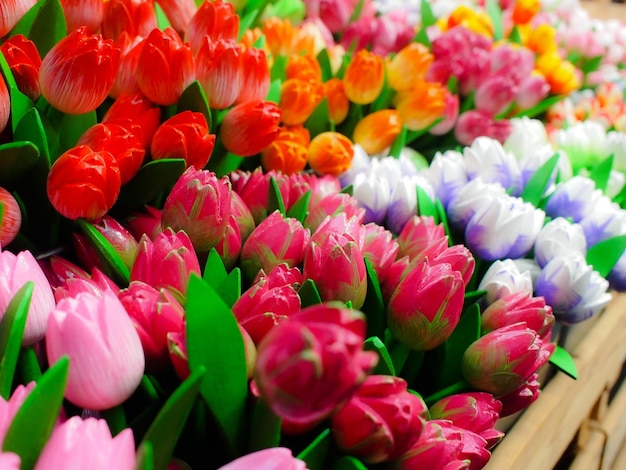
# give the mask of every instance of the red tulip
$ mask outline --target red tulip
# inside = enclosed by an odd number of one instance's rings
[[[0,3],[0,37],[4,36],[11,31],[16,24],[29,9],[37,3],[37,0],[6,0],[1,2]]]
[[[248,71],[242,70],[241,50],[238,44],[232,40],[219,40],[213,41],[206,37],[196,54],[196,72],[197,78],[205,91],[211,108],[224,109],[232,105],[240,94],[241,84],[241,76]],[[266,98],[262,95],[261,99]]]
[[[157,23],[153,0],[109,0],[104,2],[104,9],[102,23],[102,33],[104,37],[117,40],[124,31],[131,38],[138,36],[143,38],[148,36],[153,29],[157,28]]]
[[[120,172],[121,184],[123,185],[130,181],[138,171],[143,163],[145,152],[141,142],[142,134],[142,129],[138,126],[132,126],[133,128],[129,129],[113,123],[99,123],[88,129],[78,140],[77,145],[85,145],[97,152],[105,151],[110,153],[118,164]]]
[[[149,149],[153,136],[160,124],[160,118],[161,112],[159,107],[155,106],[145,97],[139,93],[128,95],[121,95],[115,100],[102,119],[102,123],[114,123],[131,128],[135,126],[141,127],[142,131],[142,144],[143,148]]]
[[[162,8],[173,28],[182,36],[186,30],[189,23],[196,12],[197,9],[195,0],[155,0],[158,5]]]
[[[99,31],[103,16],[103,4],[102,0],[59,0],[63,9],[67,27],[67,31],[70,32],[78,28],[83,26],[87,27],[87,31],[90,35]]]
[[[9,38],[0,46],[0,50],[4,56],[11,70],[20,91],[35,101],[40,97],[39,72],[42,62],[38,51],[34,43],[21,34],[19,34]]]
[[[106,98],[110,90],[118,70],[120,51],[114,44],[112,40],[103,40],[101,35],[87,35],[87,28],[83,26],[75,30],[56,44],[46,55],[43,59],[39,73],[39,80],[42,94],[51,105],[63,112],[70,114],[82,114],[95,110]]]
[[[124,31],[116,41],[116,45],[120,48],[120,63],[116,77],[109,93],[112,98],[118,98],[120,95],[138,93],[140,91],[137,79],[138,64],[141,51],[144,43],[144,38],[137,36],[131,37]]]
[[[108,151],[95,151],[84,145],[80,145],[69,150],[60,156],[52,166],[47,178],[47,195],[54,208],[63,216],[73,220],[83,217],[92,220],[104,216],[113,206],[119,194],[121,184],[120,169],[115,159]]]
[[[206,119],[202,113],[189,111],[183,111],[170,118],[159,127],[154,135],[151,145],[152,160],[167,158],[184,158],[188,167],[193,167],[200,170],[208,163],[215,143],[215,135],[210,133]]]
[[[140,90],[146,97],[155,103],[162,105],[171,105],[176,103],[184,91],[195,79],[195,68],[193,54],[188,44],[184,44],[177,33],[171,27],[164,30],[154,29],[147,37],[139,58],[137,79]]]
[[[185,40],[191,44],[192,49],[195,53],[199,50],[204,38],[208,37],[211,42],[221,39],[226,40],[237,40],[238,36],[240,20],[231,2],[225,2],[221,0],[203,2],[197,10],[187,27],[185,35]]]
[[[10,243],[17,235],[20,229],[22,220],[21,210],[17,201],[10,192],[0,186],[0,247],[4,247]]]
[[[241,64],[242,70],[240,91],[236,101],[236,104],[252,101],[262,100],[267,96],[270,85],[270,73],[267,58],[265,51],[255,48],[246,48],[241,55]]]
[[[11,110],[11,104],[10,97],[7,86],[5,82],[3,77],[0,77],[0,133],[3,132],[7,125],[8,124]]]
[[[279,126],[281,115],[280,110],[275,103],[264,101],[250,101],[235,106],[225,115],[220,128],[220,136],[226,149],[235,154],[246,157],[259,153],[273,141],[280,132]]]

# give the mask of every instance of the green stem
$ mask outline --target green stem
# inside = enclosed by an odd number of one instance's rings
[[[396,158],[399,158],[402,150],[405,146],[408,132],[407,128],[403,126],[401,131],[394,141],[389,152],[389,156]]]
[[[429,396],[424,399],[425,402],[429,407],[441,399],[454,394],[460,393],[468,389],[468,384],[464,381],[459,381]]]
[[[398,375],[402,370],[411,352],[409,348],[404,345],[400,343],[396,343],[392,348],[390,352],[390,356],[395,370]]]

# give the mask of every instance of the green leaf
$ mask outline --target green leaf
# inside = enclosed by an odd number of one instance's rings
[[[142,442],[137,451],[137,459],[136,463],[135,470],[154,470],[154,455],[152,445],[148,442]]]
[[[312,138],[324,132],[329,130],[330,114],[327,98],[323,98],[309,117],[304,125],[309,131],[311,138]]]
[[[367,468],[361,461],[354,457],[350,456],[343,456],[337,460],[333,463],[332,470],[367,470]]]
[[[196,80],[189,85],[184,91],[177,104],[177,113],[185,111],[199,112],[199,113],[203,114],[206,119],[209,130],[212,128],[212,120],[211,111],[206,94],[198,80]]]
[[[364,350],[378,352],[379,360],[372,373],[375,374],[396,376],[396,371],[392,360],[386,346],[380,338],[376,336],[372,336],[365,340],[363,347]]]
[[[42,0],[43,4],[40,8],[35,17],[27,36],[36,45],[42,59],[43,59],[52,47],[67,35],[67,28],[63,9],[59,0]]]
[[[361,310],[366,315],[367,325],[367,337],[374,336],[383,337],[386,326],[386,318],[385,307],[380,285],[377,274],[369,260],[366,256],[364,259],[366,268],[367,278],[367,292],[365,300]]]
[[[302,285],[298,291],[298,295],[300,296],[301,300],[301,307],[304,308],[309,306],[316,305],[322,303],[322,300],[314,281],[311,279],[307,279]]]
[[[404,125],[401,131],[398,135],[394,140],[392,144],[388,155],[395,158],[399,158],[402,150],[406,145],[408,130]]]
[[[486,294],[487,290],[477,290],[473,291],[468,291],[465,293],[464,300],[465,305],[468,305],[475,302],[479,299]]]
[[[200,365],[193,372],[170,396],[143,438],[143,443],[150,443],[153,450],[154,466],[155,470],[166,470],[171,459],[180,435],[188,418],[206,371],[205,367]]]
[[[348,185],[341,190],[340,193],[347,194],[351,196],[353,196],[353,185]]]
[[[126,416],[124,409],[122,405],[119,405],[102,411],[102,416],[107,422],[109,428],[111,432],[112,436],[115,436],[128,427],[127,423]]]
[[[390,352],[390,356],[394,367],[394,369],[397,373],[402,370],[408,358],[411,351],[408,347],[401,343],[397,342],[392,345]]]
[[[11,99],[11,117],[12,129],[14,132],[18,124],[29,111],[34,108],[34,104],[29,97],[24,94],[16,87],[11,87],[9,88]],[[14,136],[14,141],[17,140]]]
[[[434,218],[439,221],[439,223],[443,225],[445,233],[448,237],[448,239],[450,246],[454,243],[452,237],[448,219],[447,214],[443,205],[439,199],[436,197],[434,202],[437,216]]]
[[[249,451],[252,452],[273,447],[278,447],[280,444],[282,420],[268,408],[263,400],[258,400],[254,406],[250,434],[250,438]]]
[[[435,25],[437,21],[437,19],[434,14],[428,0],[421,0],[421,4],[420,8],[421,12],[421,24],[422,28],[426,28]]]
[[[356,21],[360,18],[364,5],[365,1],[364,0],[360,0],[358,4],[355,7],[350,17],[348,24],[350,24]]]
[[[38,149],[40,156],[39,160],[43,159],[49,171],[50,165],[50,156],[47,137],[41,117],[38,109],[32,106],[15,125],[13,137],[13,141],[28,141],[34,144]],[[31,185],[34,182],[30,181]]]
[[[513,44],[523,45],[523,41],[518,28],[517,26],[518,25],[514,26],[509,36],[509,38],[510,42],[515,43]]]
[[[312,192],[309,190],[300,197],[290,208],[287,212],[287,217],[294,218],[303,224],[308,214],[308,210]]]
[[[556,346],[554,353],[550,356],[549,362],[556,366],[559,369],[571,377],[576,380],[578,376],[576,365],[570,353],[560,346]]]
[[[11,394],[14,375],[20,353],[21,345],[34,285],[33,281],[28,281],[13,297],[9,303],[0,324],[0,397],[8,400]]]
[[[439,222],[437,218],[438,214],[434,203],[427,193],[420,186],[416,186],[418,207],[418,212],[420,216],[430,216],[434,218],[435,222]]]
[[[580,68],[582,72],[586,75],[597,70],[599,67],[604,57],[603,55],[599,55],[592,58],[586,59]]]
[[[177,180],[185,170],[186,164],[185,159],[160,159],[148,163],[142,166],[134,178],[121,189],[118,199],[113,209],[113,213],[123,216],[130,214],[132,211],[141,209],[160,194],[168,190]]]
[[[266,99],[266,101],[274,102],[275,103],[279,103],[281,95],[281,91],[282,83],[281,79],[276,79],[271,82]]]
[[[25,177],[31,168],[36,164],[40,154],[38,148],[31,142],[20,141],[16,142],[11,142],[0,145],[0,186],[10,186]]]
[[[59,154],[61,154],[67,150],[75,146],[79,138],[91,127],[98,123],[97,116],[95,110],[88,113],[78,115],[64,114],[61,120],[58,131],[60,142]]]
[[[129,282],[130,274],[128,267],[124,263],[119,255],[115,250],[113,246],[92,224],[81,218],[77,220],[77,224],[92,246],[97,254],[103,268],[103,272],[121,287],[127,286]]]
[[[287,57],[283,56],[284,55],[280,55],[274,58],[274,62],[270,70],[270,78],[273,83],[277,81],[280,83],[284,82],[286,79],[286,73]]]
[[[332,78],[332,68],[327,48],[323,48],[317,56],[317,60],[320,65],[321,70],[322,74],[322,82],[325,82]]]
[[[218,291],[222,299],[230,309],[241,296],[241,270],[239,267],[235,267],[228,275],[226,279],[218,286]]]
[[[242,449],[243,427],[248,389],[244,343],[236,320],[232,312],[213,288],[193,273],[189,281],[186,309],[188,362],[192,373],[201,367],[207,368],[207,374],[200,387],[200,392],[220,427],[232,456],[240,455]]]
[[[267,213],[270,214],[277,210],[285,217],[286,215],[286,211],[284,203],[280,189],[274,177],[270,177],[270,182],[268,192],[268,202]]]
[[[167,16],[161,7],[158,3],[154,2],[155,11],[157,23],[157,27],[161,30],[163,30],[169,27],[171,27],[171,24]]]
[[[258,9],[250,8],[246,8],[246,11],[244,15],[240,15],[240,19],[239,38],[240,39],[245,31],[252,28],[254,23],[258,17],[260,12]]]
[[[46,372],[26,398],[24,402],[17,412],[6,434],[2,447],[2,451],[16,453],[21,459],[21,470],[29,470],[33,468],[43,448],[47,442],[57,421],[63,400],[69,369],[69,360],[68,356],[63,356],[53,365]]]
[[[203,275],[203,280],[215,290],[227,279],[228,275],[222,260],[215,248],[211,248],[205,264]]]
[[[523,200],[532,204],[536,207],[538,207],[558,163],[560,155],[556,153],[539,168],[531,177],[524,189],[521,196]]]
[[[589,265],[593,266],[594,270],[598,271],[602,277],[607,277],[615,265],[626,249],[626,235],[621,235],[604,240],[588,248],[586,255],[586,260]]]
[[[14,27],[11,31],[10,37],[20,34],[26,37],[28,37],[34,21],[39,11],[46,2],[38,1],[26,12]]]
[[[330,429],[326,429],[320,433],[311,444],[304,449],[301,453],[297,455],[297,458],[304,461],[309,470],[325,470],[324,464],[331,442]]]
[[[564,97],[564,95],[554,95],[546,98],[539,103],[535,106],[531,108],[525,110],[521,110],[511,117],[524,117],[522,116],[534,117],[546,111],[546,110],[562,100]]]
[[[503,39],[503,22],[502,11],[497,1],[495,0],[486,0],[486,9],[488,14],[491,19],[493,26],[493,35],[494,41],[497,41]]]
[[[416,42],[425,46],[429,49],[430,49],[432,45],[427,33],[426,28],[421,27],[417,33],[414,38],[414,42]]]
[[[11,89],[18,89],[18,87],[12,72],[8,63],[3,53],[0,50],[0,71],[4,77],[6,84],[7,88],[11,93]]]
[[[595,182],[596,188],[602,190],[604,193],[606,190],[610,175],[611,170],[613,166],[613,154],[612,154],[604,160],[593,168],[590,173],[589,178]]]

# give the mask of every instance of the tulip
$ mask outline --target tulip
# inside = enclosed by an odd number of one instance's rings
[[[17,201],[10,192],[0,186],[0,247],[4,247],[14,240],[21,228],[22,218],[21,210]]]
[[[387,179],[371,173],[369,174],[358,174],[353,183],[353,196],[358,202],[359,206],[365,209],[364,223],[372,222],[380,224],[385,219],[389,205],[391,189]]]
[[[365,241],[365,229],[362,224],[362,219],[357,216],[349,217],[347,213],[341,213],[332,217],[326,217],[311,236],[311,241],[321,245],[327,237],[332,234],[343,237],[348,241],[354,241],[359,249],[363,248]]]
[[[103,36],[117,41],[121,34],[124,32],[131,38],[139,37],[144,38],[148,36],[153,29],[157,28],[157,21],[154,6],[151,0],[109,0],[104,3],[104,8],[102,22],[102,30]]]
[[[491,394],[483,392],[473,392],[451,395],[444,398],[429,407],[430,419],[439,420],[447,420],[457,427],[476,433],[486,440],[488,448],[492,448],[504,437],[504,433],[494,428],[502,410],[502,403],[494,398]]]
[[[557,217],[559,216],[571,218],[572,222],[579,222],[586,216],[591,213],[596,202],[601,196],[601,191],[595,189],[595,184],[591,179],[580,176],[574,176],[574,177],[557,185],[546,205],[546,214],[552,217]]]
[[[73,297],[82,292],[86,292],[102,298],[105,291],[109,291],[116,295],[120,290],[118,286],[109,278],[96,267],[93,267],[91,275],[71,277],[66,279],[58,286],[54,290],[54,296],[57,303],[64,298]]]
[[[240,75],[241,84],[239,94],[235,102],[237,104],[244,103],[250,101],[256,101],[264,99],[268,93],[270,85],[270,73],[267,56],[264,50],[256,48],[247,48],[242,51],[241,57],[242,71],[246,71]]]
[[[316,57],[310,54],[305,54],[301,55],[297,54],[293,54],[288,59],[285,70],[285,75],[287,80],[292,79],[297,79],[310,82],[322,82],[322,74],[321,67]]]
[[[310,204],[312,208],[325,197],[330,194],[341,192],[341,183],[339,179],[332,175],[317,176],[313,175],[311,182],[311,200]],[[369,159],[366,154],[364,156],[368,161]]]
[[[453,271],[458,271],[461,275],[463,282],[466,288],[470,281],[474,272],[476,262],[471,251],[466,247],[462,245],[454,245],[445,249],[431,259],[429,259],[431,265],[441,264],[445,263],[450,265]]]
[[[402,10],[390,11],[375,18],[373,23],[372,40],[372,51],[382,56],[387,56],[392,53],[397,52],[408,45],[412,44],[415,36],[415,31],[414,24]]]
[[[116,77],[109,92],[109,97],[116,98],[127,93],[128,95],[140,92],[137,80],[139,58],[144,44],[144,38],[139,36],[130,37],[124,30],[116,41],[116,45],[120,50],[120,62]]]
[[[17,454],[9,452],[0,452],[0,467],[6,470],[20,470],[21,460]]]
[[[181,331],[184,327],[184,311],[182,307],[166,289],[158,290],[140,281],[133,281],[128,288],[119,292],[118,297],[132,321],[141,341],[146,361],[146,370],[150,373],[161,371],[169,362],[167,339],[167,333]]]
[[[76,145],[85,145],[95,152],[107,152],[111,154],[116,162],[120,170],[120,179],[122,185],[128,183],[135,175],[143,163],[145,152],[141,142],[142,136],[142,129],[138,126],[133,126],[129,129],[117,124],[111,123],[100,123],[91,127],[81,135]]]
[[[324,95],[327,101],[329,112],[329,119],[338,125],[342,123],[348,115],[350,103],[346,95],[343,82],[338,78],[332,78],[323,83],[324,89]]]
[[[13,419],[27,397],[36,385],[35,382],[31,382],[25,386],[23,385],[18,385],[12,393],[9,399],[6,400],[0,396],[0,443],[2,443],[11,424]],[[4,469],[6,467],[0,467]]]
[[[296,78],[292,78],[283,82],[281,86],[281,96],[279,105],[281,109],[281,119],[284,124],[290,126],[303,124],[311,115],[323,98],[323,85],[319,82],[307,81]]]
[[[53,164],[47,178],[47,195],[52,205],[60,214],[69,219],[75,220],[81,217],[92,220],[104,216],[113,206],[118,197],[121,185],[120,170],[116,160],[108,151],[94,151],[84,145],[79,145],[62,154]]]
[[[168,228],[156,236],[154,241],[149,240],[145,235],[140,239],[137,255],[130,274],[130,281],[143,281],[157,289],[166,288],[184,306],[189,278],[192,273],[200,275],[200,266],[191,241],[188,235],[184,231],[175,232],[172,228]]]
[[[272,170],[264,174],[261,168],[257,168],[251,173],[241,172],[237,172],[230,175],[233,191],[237,193],[248,208],[254,220],[257,224],[267,217],[267,205],[269,190],[270,179],[273,178],[277,183],[285,206],[289,206],[289,182],[286,176]]]
[[[395,459],[409,450],[421,433],[428,412],[422,400],[417,396],[407,391],[407,384],[402,378],[396,377],[375,375],[367,378],[353,396],[331,417],[331,430],[336,443],[342,451],[358,457],[366,463],[373,464]]]
[[[243,456],[219,468],[218,470],[247,470],[251,468],[262,470],[306,470],[306,463],[294,457],[290,449],[282,447],[274,447],[257,451]]]
[[[581,86],[581,80],[578,75],[576,67],[570,62],[562,60],[557,51],[551,51],[543,54],[536,59],[536,69],[543,75],[550,86],[550,90],[552,94],[566,95],[577,89]]]
[[[61,4],[65,18],[68,33],[82,26],[86,26],[88,34],[94,34],[99,30],[103,17],[103,2],[100,0],[61,0]]]
[[[106,98],[115,78],[119,64],[120,51],[111,40],[103,40],[101,35],[88,35],[86,27],[79,27],[53,46],[43,59],[39,72],[39,81],[42,94],[51,105],[62,112],[70,114],[83,114],[95,110]]]
[[[248,279],[253,279],[262,268],[265,272],[269,272],[274,268],[283,263],[290,267],[298,266],[302,261],[310,239],[310,231],[304,228],[298,220],[291,218],[285,218],[278,210],[271,214],[256,227],[243,245],[241,252],[241,267],[244,274]]]
[[[308,162],[310,167],[316,172],[322,174],[328,174],[336,176],[344,172],[350,167],[354,152],[353,144],[348,138],[336,132],[323,132],[312,139],[308,151]]]
[[[121,95],[115,100],[102,119],[102,123],[114,123],[132,128],[139,126],[142,130],[142,144],[143,148],[149,149],[153,136],[160,124],[160,108],[153,105],[149,100],[139,93],[129,95]]]
[[[250,210],[246,204],[236,192],[231,191],[231,215],[236,219],[242,242],[245,242],[254,229],[255,227],[255,222]]]
[[[566,219],[562,217],[557,217],[545,224],[539,233],[535,242],[534,249],[534,256],[539,266],[544,267],[549,261],[555,257],[569,254],[573,252],[583,255],[586,253],[587,244],[583,230],[579,224],[571,223]]]
[[[493,263],[484,275],[478,286],[478,290],[486,290],[485,304],[489,305],[499,299],[518,292],[526,292],[532,296],[533,290],[533,285],[530,273],[529,271],[521,271],[511,259],[498,260]]]
[[[525,78],[518,86],[515,96],[515,101],[520,108],[525,109],[529,109],[537,105],[545,98],[546,98],[550,90],[550,86],[542,75],[538,74],[534,74]]]
[[[32,101],[36,101],[40,97],[39,70],[41,66],[41,59],[38,51],[34,43],[20,33],[5,40],[0,49],[8,64],[20,91],[29,97]],[[0,128],[1,124],[2,120],[0,120]]]
[[[126,224],[130,232],[137,241],[145,234],[149,240],[154,240],[158,234],[162,232],[163,229],[161,225],[161,215],[162,211],[150,206],[145,206],[143,213],[134,212],[127,220]]]
[[[528,407],[539,398],[541,392],[539,389],[538,374],[532,374],[519,388],[510,393],[499,398],[502,403],[502,410],[500,414],[501,417],[509,416]]]
[[[496,116],[506,111],[515,98],[516,91],[516,87],[514,83],[509,77],[499,74],[494,74],[479,85],[475,92],[475,106],[477,110],[491,115]]]
[[[416,42],[413,42],[403,48],[391,58],[387,60],[386,68],[387,74],[387,80],[390,87],[397,91],[407,90],[413,87],[415,83],[425,80],[427,71],[434,58],[426,46]]]
[[[233,40],[219,40],[213,41],[209,38],[205,38],[196,55],[196,75],[206,94],[211,108],[222,109],[230,107],[236,100],[240,93],[244,71],[241,59],[241,50],[238,44]],[[263,95],[260,99],[266,98]]]
[[[499,183],[511,193],[518,194],[521,188],[521,173],[517,162],[513,154],[506,151],[498,141],[488,137],[478,137],[471,146],[464,149],[465,165],[468,176],[470,180],[475,179],[480,177],[485,183]]]
[[[364,49],[360,49],[352,58],[345,71],[343,79],[345,92],[350,101],[357,104],[368,104],[373,102],[379,95],[383,89],[385,77],[385,69],[382,57],[372,53]]]
[[[235,216],[231,214],[229,218],[225,233],[215,247],[217,253],[220,257],[224,265],[225,269],[229,271],[233,269],[239,257],[243,244],[241,234],[237,220]]]
[[[226,40],[237,40],[239,29],[240,19],[236,13],[232,3],[219,0],[208,2],[203,2],[199,7],[189,22],[186,29],[185,36],[185,40],[189,42],[195,54],[198,51],[205,37],[209,38],[210,42],[216,41],[221,39]]]
[[[315,232],[327,216],[334,217],[341,213],[345,213],[348,219],[354,217],[363,222],[365,215],[365,209],[360,207],[357,200],[352,196],[346,193],[331,193],[326,196],[315,204],[310,204],[309,212],[303,224]]]
[[[295,29],[293,25],[289,20],[281,18],[268,18],[263,22],[262,29],[264,35],[266,39],[266,45],[273,57],[286,56],[290,54],[291,52],[295,34]]]
[[[249,289],[243,293],[232,306],[232,310],[237,320],[249,334],[255,344],[259,344],[267,334],[273,328],[300,310],[300,298],[297,291],[304,281],[301,272],[296,268],[289,268],[285,263],[277,266],[266,274],[263,270]]]
[[[195,80],[195,68],[193,54],[189,45],[184,44],[176,32],[170,27],[162,31],[158,28],[153,30],[146,38],[138,62],[138,71],[137,80],[140,90],[148,99],[160,105],[171,105],[177,103],[184,90]]]
[[[197,10],[195,0],[155,0],[163,10],[169,21],[176,32],[181,35],[185,32],[192,18]]]
[[[166,120],[157,130],[151,143],[151,153],[153,160],[168,158],[185,158],[187,168],[192,167],[200,170],[208,163],[215,144],[215,135],[210,133],[206,119],[202,113],[189,111],[183,111]]]
[[[443,153],[437,152],[433,158],[429,167],[421,173],[430,183],[434,190],[436,196],[445,208],[448,208],[450,201],[452,201],[460,190],[468,183],[468,178],[465,166],[465,161],[463,155],[459,152],[448,150]],[[478,181],[473,184],[481,184],[482,182]]]
[[[619,205],[606,196],[601,196],[593,205],[593,209],[590,214],[581,219],[579,223],[583,230],[587,245],[592,246],[604,240],[618,236],[623,235],[623,228],[626,221],[626,215]]]
[[[144,373],[145,360],[140,339],[124,307],[113,293],[105,291],[101,297],[88,293],[79,293],[76,297],[61,299],[50,316],[46,331],[46,348],[48,359],[52,365],[64,355],[69,356],[71,365],[64,397],[79,407],[97,410],[103,410],[119,405],[129,398],[138,386]]]
[[[304,259],[303,272],[304,277],[314,281],[323,300],[339,300],[343,302],[351,302],[353,307],[358,309],[363,305],[367,291],[367,275],[362,252],[358,244],[349,237],[335,233],[331,233],[319,241],[312,240]]]
[[[402,121],[397,110],[387,109],[374,112],[361,119],[355,127],[353,137],[354,143],[361,145],[368,154],[373,155],[380,153],[389,147],[400,133],[402,129]]]
[[[0,80],[0,134],[4,131],[8,124],[11,111],[11,104],[9,92],[6,83],[2,77]]]
[[[365,333],[365,318],[361,312],[344,308],[340,303],[327,303],[306,308],[282,322],[268,333],[259,346],[254,379],[264,401],[280,417],[300,425],[307,425],[321,421],[330,415],[336,407],[346,401],[357,390],[377,361],[376,353],[363,351],[362,346]]]
[[[307,161],[307,147],[299,142],[292,140],[286,136],[287,132],[282,131],[275,140],[261,152],[261,162],[264,169],[278,171],[287,175],[296,174],[302,171],[306,167]]]
[[[471,110],[463,113],[459,116],[454,131],[457,141],[464,145],[471,145],[474,140],[482,135],[496,140],[501,143],[505,141],[511,131],[511,126],[509,121],[505,120],[494,120],[492,116],[486,113],[476,110]]]
[[[279,124],[281,116],[281,111],[274,103],[265,101],[250,101],[235,106],[228,111],[224,118],[220,127],[220,137],[226,149],[231,152],[244,157],[255,155],[268,146],[280,133]]]
[[[420,262],[411,266],[409,271],[401,280],[391,295],[387,309],[387,322],[392,333],[402,344],[414,350],[425,351],[435,348],[444,342],[451,335],[459,321],[463,305],[464,293],[464,285],[462,277],[458,271],[453,271],[448,263],[430,266],[428,262]]]
[[[555,257],[544,266],[535,285],[535,295],[543,296],[548,304],[553,308],[554,314],[558,321],[567,324],[577,323],[585,320],[600,312],[611,299],[611,295],[608,291],[609,282],[590,266],[581,255],[572,254]]]
[[[167,339],[170,361],[176,373],[180,380],[184,380],[189,377],[190,374],[186,344],[185,332],[184,329],[178,332],[171,332],[167,334]]]
[[[443,114],[446,108],[446,90],[442,85],[436,82],[417,82],[411,89],[399,92],[395,96],[394,101],[397,111],[405,127],[410,130],[417,131],[425,129],[434,124]]]
[[[452,130],[456,124],[459,115],[460,107],[459,96],[450,92],[446,92],[446,95],[444,103],[444,109],[441,117],[444,119],[440,122],[429,129],[429,133],[433,135],[442,135],[446,134]]]
[[[34,6],[37,0],[12,0],[0,3],[0,37],[3,37],[9,33],[17,23],[32,6]]]
[[[467,348],[462,358],[462,370],[465,380],[475,389],[491,393],[497,397],[503,396],[517,389],[533,374],[547,362],[555,347],[554,343],[544,343],[535,331],[527,327],[525,323],[516,323],[490,332],[478,339]]]
[[[447,247],[448,243],[444,228],[442,224],[436,224],[433,217],[415,215],[406,224],[398,236],[397,241],[399,245],[399,257],[408,256],[411,260],[416,259],[422,259],[427,256],[430,258],[436,256]]]
[[[399,246],[396,240],[392,239],[392,233],[381,226],[373,223],[369,223],[364,226],[365,230],[365,236],[363,248],[363,256],[368,259],[377,275],[381,285],[387,277],[387,274],[399,251]]]
[[[391,192],[387,214],[387,220],[386,225],[393,233],[400,233],[411,218],[417,215],[418,205],[416,185],[425,190],[425,181],[421,178],[417,176],[411,177],[401,177],[393,187]]]
[[[135,444],[132,430],[128,427],[112,438],[108,424],[104,419],[88,418],[84,420],[79,416],[73,416],[54,430],[49,440],[42,451],[35,465],[35,470],[53,470],[58,468],[61,461],[66,468],[91,468],[95,470],[104,470],[112,468],[123,470],[133,470],[136,464]]]

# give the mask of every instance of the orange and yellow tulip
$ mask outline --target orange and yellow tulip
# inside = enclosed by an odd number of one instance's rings
[[[350,101],[359,104],[368,104],[373,102],[379,95],[383,89],[385,78],[385,67],[382,57],[363,49],[355,54],[352,59],[345,72],[343,80],[346,95]]]
[[[330,120],[335,124],[339,124],[344,121],[347,116],[349,111],[350,103],[346,95],[343,82],[341,79],[336,78],[332,78],[324,83],[324,94],[327,100]]]
[[[387,80],[390,87],[397,91],[406,90],[410,88],[417,82],[425,79],[427,71],[434,59],[428,48],[419,43],[415,42],[403,48],[392,58],[387,60],[386,68],[387,74]]]
[[[282,122],[287,125],[296,125],[303,124],[310,116],[323,98],[323,85],[319,82],[311,82],[294,78],[286,80],[281,87],[281,97],[279,105],[282,111]]]
[[[370,114],[363,118],[356,126],[354,130],[353,139],[354,143],[361,145],[366,152],[371,155],[378,154],[390,146],[402,130],[402,120],[397,110],[389,109],[385,109]]]
[[[336,132],[325,132],[318,135],[312,139],[309,145],[307,158],[309,166],[316,172],[320,174],[328,174],[337,176],[346,171],[350,168],[354,153],[353,143],[345,136]]]
[[[446,106],[446,88],[438,82],[420,82],[410,90],[399,92],[395,95],[394,103],[399,115],[407,129],[414,131],[425,129],[432,125],[436,120],[443,116]]]

